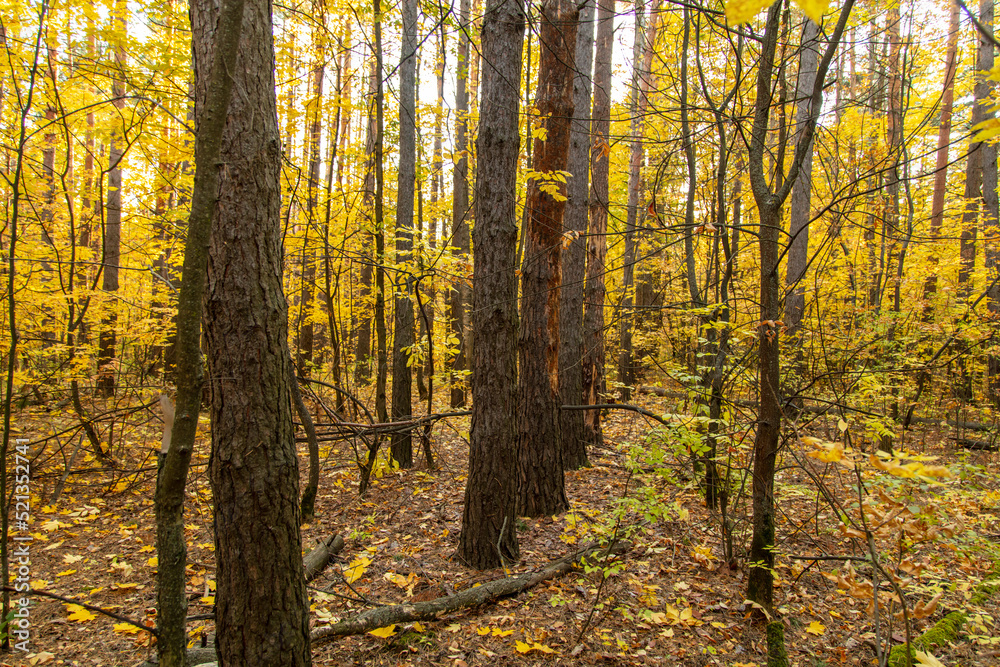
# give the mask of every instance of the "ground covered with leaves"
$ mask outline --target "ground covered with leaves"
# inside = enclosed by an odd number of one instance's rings
[[[513,598],[449,614],[431,622],[407,624],[316,645],[313,664],[334,665],[718,665],[763,667],[767,660],[763,627],[744,598],[750,530],[750,426],[728,432],[718,461],[728,473],[726,511],[707,509],[693,462],[699,424],[687,417],[685,400],[642,395],[638,401],[667,420],[669,427],[620,410],[607,414],[605,448],[591,452],[592,467],[566,473],[570,512],[518,523],[522,560],[505,571],[475,572],[453,558],[460,529],[467,454],[467,418],[438,422],[432,435],[437,467],[397,471],[380,457],[369,493],[358,496],[359,473],[352,442],[325,443],[316,521],[302,528],[305,549],[336,532],[346,539],[346,547],[310,588],[313,624],[316,629],[376,605],[432,600],[511,573],[535,570],[591,541],[627,540],[631,547],[618,559],[588,565]],[[877,665],[880,650],[919,636],[954,611],[965,614],[961,633],[927,649],[942,665],[995,665],[1000,663],[1000,597],[982,583],[1000,572],[1000,487],[996,452],[956,450],[946,426],[924,425],[909,433],[894,457],[878,457],[862,450],[862,426],[828,415],[792,431],[783,448],[776,488],[779,509],[775,615],[784,623],[790,665]],[[72,421],[37,407],[23,411],[16,422],[33,458],[30,586],[149,625],[155,624],[155,548],[153,492],[160,435],[154,396],[145,409],[122,413],[112,434],[119,470],[109,472],[82,450],[73,463]],[[123,621],[65,601],[39,596],[31,612],[30,652],[0,655],[0,665],[91,665],[131,667],[156,652],[151,635]],[[208,439],[200,436],[190,480],[186,516],[189,569],[190,631],[193,645],[211,636],[214,568],[211,497],[207,475]]]

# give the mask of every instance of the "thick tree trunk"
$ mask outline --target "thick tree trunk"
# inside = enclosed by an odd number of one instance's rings
[[[157,572],[157,620],[159,631],[157,649],[162,667],[185,667],[187,598],[186,593],[186,544],[184,532],[183,509],[186,483],[202,399],[203,365],[200,345],[203,298],[213,217],[218,196],[220,151],[234,80],[227,74],[235,69],[244,11],[244,0],[229,0],[221,5],[217,30],[202,29],[194,34],[202,43],[194,52],[202,55],[201,66],[195,65],[198,87],[204,91],[196,126],[195,155],[196,169],[177,313],[176,366],[178,377],[176,407],[164,396],[165,427],[156,492],[157,552],[159,564]],[[211,70],[207,67],[208,51],[214,51]]]
[[[449,306],[449,316],[451,323],[451,335],[456,339],[454,356],[450,359],[451,381],[450,404],[452,408],[465,406],[466,398],[464,372],[468,366],[465,335],[466,307],[468,300],[468,287],[462,278],[463,264],[468,260],[469,248],[469,228],[467,219],[469,206],[468,181],[468,119],[469,107],[467,86],[470,56],[470,34],[471,24],[469,0],[460,0],[460,20],[462,28],[460,32],[458,52],[456,103],[455,153],[456,157],[453,175],[453,198],[451,242],[455,248],[459,277],[452,288]]]
[[[382,12],[380,0],[373,0],[374,17],[375,51],[375,79],[377,88],[375,96],[376,116],[376,125],[374,159],[375,195],[374,199],[375,273],[375,285],[376,289],[374,311],[377,353],[375,409],[378,421],[385,424],[388,420],[386,389],[388,367],[386,333],[385,294],[384,184],[383,162],[384,154],[384,106],[382,32]]]
[[[209,257],[205,316],[208,365],[212,384],[212,453],[209,468],[215,508],[217,587],[215,616],[221,664],[286,667],[310,664],[308,603],[302,566],[298,495],[298,469],[293,428],[286,300],[281,288],[282,261],[279,178],[281,154],[275,94],[271,3],[267,0],[250,0],[246,5],[241,39],[234,71],[234,90],[219,161],[227,166],[221,173]],[[212,39],[218,12],[212,0],[197,0],[191,4],[196,69],[211,61]],[[196,101],[201,106],[209,93],[207,76],[199,76]]]
[[[563,405],[578,405],[584,402],[582,378],[584,281],[586,260],[586,235],[588,216],[591,85],[593,65],[595,0],[585,0],[580,10],[575,56],[574,97],[574,120],[571,128],[567,167],[570,173],[563,227],[570,237],[563,253],[563,278],[560,293],[560,324],[559,379],[561,399]],[[561,414],[561,435],[564,469],[575,469],[589,465],[586,448],[583,411],[563,410]]]
[[[604,327],[606,237],[609,204],[610,102],[615,0],[598,0],[598,14],[596,48],[595,52],[591,160],[592,182],[589,202],[590,226],[587,238],[587,259],[584,301],[584,332],[582,370],[584,402],[591,405],[603,402],[601,395],[604,389]],[[584,418],[586,442],[594,446],[603,446],[600,410],[586,411]]]
[[[475,240],[473,334],[478,342],[473,353],[472,412],[468,475],[458,556],[467,564],[480,570],[518,561],[519,555],[516,527],[517,470],[511,463],[517,459],[517,278],[514,272],[517,240],[516,215],[516,172],[519,149],[519,88],[525,21],[523,0],[488,0],[482,30],[482,52],[489,65],[484,71],[480,123],[477,144],[478,155]]]
[[[573,0],[545,0],[541,11],[539,79],[535,102],[546,136],[535,138],[533,171],[540,175],[529,182],[526,205],[528,216],[522,267],[518,397],[520,413],[519,452],[519,513],[528,517],[556,514],[568,508],[565,492],[560,433],[560,402],[558,368],[559,346],[559,295],[561,278],[562,223],[566,199],[564,186],[559,180],[543,180],[566,171],[571,126],[573,117],[573,67],[579,9]]]
[[[399,147],[399,163],[397,193],[396,240],[396,264],[393,353],[392,419],[396,421],[408,419],[412,413],[412,368],[410,362],[410,350],[414,341],[414,318],[412,297],[414,281],[411,263],[412,258],[415,181],[416,177],[416,109],[415,96],[416,88],[417,10],[416,0],[403,0],[403,38],[400,68]],[[402,431],[391,436],[391,456],[402,469],[412,467],[412,439],[409,431]]]

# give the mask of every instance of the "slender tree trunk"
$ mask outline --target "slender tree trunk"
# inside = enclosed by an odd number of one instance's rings
[[[525,231],[525,251],[522,265],[518,400],[520,411],[519,456],[519,513],[528,516],[552,515],[568,508],[565,492],[560,434],[559,355],[559,293],[561,278],[562,225],[566,199],[565,188],[560,181],[544,180],[540,177],[529,182],[527,195],[528,225]],[[574,0],[544,0],[541,11],[539,79],[535,102],[546,136],[535,138],[533,171],[539,174],[554,175],[566,172],[573,108],[573,64],[575,55],[578,11]]]
[[[519,147],[519,89],[525,20],[523,0],[488,0],[482,28],[482,53],[489,66],[484,69],[480,124],[477,141],[476,212],[472,330],[477,343],[473,354],[472,411],[469,464],[458,556],[471,567],[485,569],[519,560],[516,526],[517,472],[511,462],[517,458],[517,282],[515,266],[517,239],[516,214],[516,176]]]
[[[772,191],[764,171],[764,158],[772,93],[772,80],[781,14],[780,2],[769,8],[758,67],[754,115],[749,154],[749,179],[759,214],[760,292],[758,422],[753,451],[754,462],[752,484],[753,530],[749,560],[752,564],[748,578],[747,598],[769,610],[773,607],[773,575],[776,526],[775,516],[774,483],[782,416],[780,392],[780,337],[781,294],[779,277],[781,209],[797,179],[808,148],[811,143],[822,102],[822,84],[854,3],[847,0],[842,7],[838,21],[817,71],[806,122],[801,128],[793,161],[780,187]]]
[[[320,183],[322,123],[322,106],[325,69],[325,49],[323,45],[323,32],[317,29],[313,36],[316,62],[313,67],[312,76],[313,98],[312,102],[313,116],[309,129],[308,144],[309,157],[306,205],[307,219],[301,258],[301,272],[302,280],[298,322],[298,342],[296,358],[296,366],[299,374],[308,378],[313,365],[314,331],[312,314],[316,277],[316,265],[309,243],[310,234],[317,226],[318,198]],[[322,9],[314,5],[313,14],[321,17]]]
[[[451,336],[458,341],[453,343],[456,354],[450,359],[451,378],[451,390],[450,403],[452,407],[465,406],[466,399],[464,371],[468,368],[465,333],[466,307],[468,301],[468,288],[461,276],[469,253],[469,228],[467,219],[469,206],[468,181],[468,120],[469,106],[467,86],[470,57],[470,34],[471,24],[469,0],[460,0],[460,20],[461,26],[458,51],[456,105],[455,151],[456,157],[453,176],[452,240],[458,265],[459,278],[452,288],[449,307],[449,315],[451,323]]]
[[[567,168],[570,174],[567,190],[568,199],[564,213],[564,227],[568,243],[563,252],[563,278],[560,294],[560,326],[559,377],[561,400],[564,405],[581,405],[584,400],[582,379],[584,283],[586,259],[586,234],[588,218],[591,89],[593,64],[595,0],[587,0],[581,5],[576,45],[574,87],[574,119],[571,129]],[[560,423],[564,469],[575,469],[589,465],[586,448],[586,434],[584,428],[584,412],[579,410],[562,410]]]
[[[370,306],[375,258],[372,253],[377,228],[374,218],[376,188],[375,173],[377,135],[377,112],[373,105],[369,110],[365,139],[366,159],[362,203],[362,212],[366,227],[362,234],[362,253],[358,301],[360,301],[360,314],[356,314],[353,328],[357,333],[357,341],[355,359],[355,383],[366,384],[371,377],[372,317],[369,310]],[[369,75],[368,94],[373,103],[380,89],[376,71],[376,59],[373,54]]]
[[[414,319],[412,295],[414,286],[412,262],[414,203],[416,172],[416,114],[415,91],[417,36],[417,0],[404,0],[402,5],[403,17],[403,38],[400,68],[399,147],[400,152],[398,176],[396,229],[396,265],[393,352],[392,418],[396,421],[406,420],[412,415],[412,375],[410,355],[414,339]],[[410,432],[404,431],[391,436],[391,451],[393,459],[403,468],[412,467],[412,442]]]
[[[588,231],[586,277],[584,300],[584,333],[582,367],[582,379],[585,404],[593,405],[603,402],[602,394],[604,386],[604,327],[606,237],[609,204],[610,102],[615,0],[598,0],[597,36],[595,50],[591,161],[592,182],[589,201],[590,227]],[[603,446],[600,410],[589,410],[584,415],[585,435],[588,445]]]
[[[636,4],[636,24],[633,51],[633,80],[630,107],[632,116],[626,229],[624,259],[623,294],[620,321],[620,352],[618,372],[622,401],[627,402],[631,399],[631,390],[636,381],[632,338],[635,321],[634,305],[635,301],[634,284],[636,257],[638,212],[642,187],[641,170],[644,155],[643,140],[644,117],[647,110],[653,50],[656,34],[656,15],[660,4],[655,1],[651,9],[647,28],[643,5]]]
[[[103,239],[102,276],[102,290],[109,295],[115,295],[119,288],[119,274],[121,237],[122,179],[121,162],[124,156],[124,137],[115,135],[111,139],[109,150],[108,190]],[[112,296],[107,304],[99,338],[97,391],[100,396],[109,397],[114,395],[116,388],[116,375],[114,367],[117,342],[116,330],[117,324],[116,311],[117,305]],[[118,110],[124,109],[124,80],[127,7],[124,0],[116,0],[113,21],[120,32],[115,45],[115,62],[118,72],[112,87],[113,103]]]
[[[384,91],[382,82],[383,70],[382,36],[381,32],[382,20],[381,0],[374,0],[375,63],[375,76],[377,91],[375,96],[376,112],[376,124],[374,161],[375,181],[375,275],[376,290],[374,311],[377,347],[376,392],[376,417],[380,423],[388,422],[386,387],[388,366],[386,336],[385,287],[384,195],[383,161],[384,153]]]
[[[934,184],[929,235],[933,249],[940,239],[943,222],[945,201],[947,190],[947,172],[954,99],[958,38],[960,30],[960,9],[957,3],[953,3],[951,7],[948,42],[946,54],[945,69],[938,134]],[[937,292],[938,277],[935,268],[939,262],[936,250],[928,257],[932,268],[924,284],[924,321],[932,320],[932,302]]]
[[[997,148],[993,143],[988,142],[982,146],[983,156],[983,228],[984,262],[988,287],[987,296],[987,309],[993,319],[1000,319],[1000,286],[997,279],[1000,274],[1000,230],[997,225],[1000,215],[997,190],[998,186]],[[987,360],[988,385],[990,397],[995,405],[1000,405],[1000,357],[995,353],[990,353]],[[980,34],[979,51],[979,67],[986,71],[991,70],[994,64],[994,46]],[[980,21],[986,26],[992,27],[994,18],[994,0],[980,0]],[[976,98],[985,100],[993,91],[996,85],[985,79],[977,79]],[[995,111],[988,107],[984,110],[986,118],[995,118]],[[980,91],[981,84],[986,90]]]
[[[799,177],[792,190],[789,211],[790,242],[787,253],[786,292],[784,323],[787,328],[786,336],[791,347],[801,348],[800,330],[805,311],[805,288],[803,283],[808,263],[809,223],[811,216],[812,171],[813,146],[811,142],[806,150],[799,173]],[[796,135],[800,134],[809,119],[809,109],[812,91],[814,87],[819,54],[819,26],[807,17],[802,32],[799,67],[796,91],[797,104],[796,123]]]

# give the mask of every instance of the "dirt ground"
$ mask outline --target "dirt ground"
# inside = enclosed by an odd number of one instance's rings
[[[591,452],[592,467],[565,474],[571,510],[563,515],[518,522],[522,559],[511,572],[535,570],[594,539],[627,539],[632,546],[613,567],[577,570],[515,597],[449,614],[436,620],[328,642],[314,647],[315,665],[672,665],[766,665],[763,629],[744,602],[750,529],[748,457],[752,431],[733,431],[726,461],[732,471],[727,522],[734,546],[731,558],[726,552],[721,513],[707,509],[679,430],[665,431],[635,413],[613,412],[607,416],[605,448]],[[776,490],[779,508],[775,598],[792,666],[877,665],[876,647],[906,640],[895,589],[882,575],[873,583],[867,540],[842,527],[838,516],[860,520],[857,479],[865,481],[866,519],[877,543],[880,565],[895,577],[907,601],[913,637],[952,611],[963,610],[969,618],[962,636],[932,652],[944,665],[1000,665],[1000,593],[979,604],[970,603],[1000,553],[1000,489],[996,453],[956,451],[947,431],[936,427],[907,436],[917,451],[951,467],[953,477],[901,477],[873,466],[866,455],[857,454],[858,473],[817,441],[793,439],[784,447]],[[472,572],[453,558],[460,530],[466,463],[468,418],[438,422],[432,435],[437,467],[430,471],[419,457],[413,470],[393,470],[381,460],[368,495],[358,497],[358,472],[350,442],[325,443],[316,521],[302,528],[304,549],[337,532],[347,546],[311,587],[312,623],[318,628],[374,605],[433,599],[506,575],[503,571]],[[50,500],[75,442],[59,434],[72,420],[39,410],[21,414],[18,423],[34,457],[30,535],[30,586],[149,624],[155,623],[155,569],[153,492],[159,424],[151,407],[119,422],[120,471],[87,473],[101,467],[81,453],[57,503]],[[155,652],[150,635],[115,619],[39,596],[31,609],[29,651],[0,654],[0,665],[134,666]],[[209,615],[213,606],[214,553],[206,440],[200,439],[190,479],[186,523],[189,552],[189,615]],[[681,412],[667,399],[641,395],[637,400],[657,414]],[[836,422],[820,421],[802,430],[824,441],[837,433]],[[212,634],[212,622],[202,619],[189,624],[193,644]],[[879,623],[873,610],[875,586],[879,591]]]

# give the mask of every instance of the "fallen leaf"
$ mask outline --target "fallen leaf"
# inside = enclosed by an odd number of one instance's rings
[[[819,636],[825,634],[825,626],[818,621],[814,621],[804,630],[808,633]]]
[[[67,604],[66,606],[69,613],[68,619],[77,622],[86,622],[95,619],[97,615],[81,606],[76,604]]]
[[[395,633],[395,624],[393,624],[388,626],[374,630],[368,632],[368,634],[385,639],[394,635]]]

